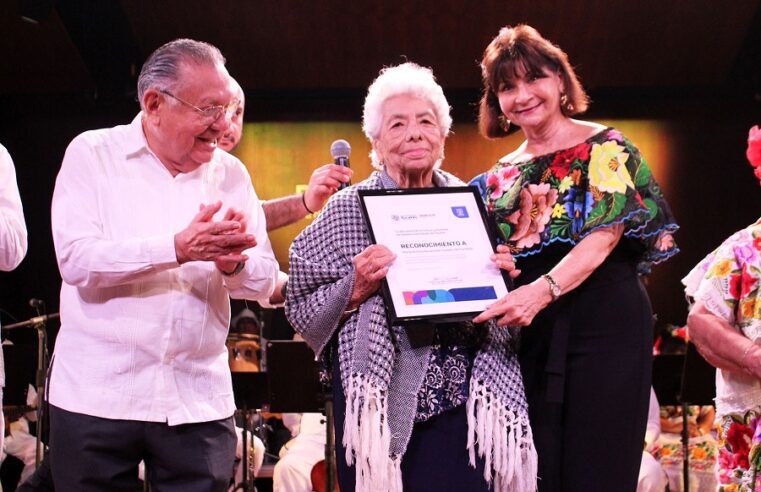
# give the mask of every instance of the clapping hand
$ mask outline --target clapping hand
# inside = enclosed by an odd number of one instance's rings
[[[213,217],[222,207],[222,203],[219,201],[209,205],[201,205],[198,213],[187,227],[175,235],[175,249],[178,263],[182,264],[191,261],[213,261],[222,272],[229,273],[234,271],[238,263],[244,262],[249,258],[241,252],[256,245],[256,239],[253,235],[245,233],[247,224],[243,213],[232,208],[227,211],[222,221],[216,222],[211,221]]]

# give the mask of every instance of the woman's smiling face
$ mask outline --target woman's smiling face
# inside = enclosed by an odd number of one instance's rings
[[[507,119],[523,129],[529,129],[541,126],[548,121],[562,115],[560,104],[560,96],[563,91],[563,83],[558,74],[545,68],[537,72],[527,72],[525,68],[519,67],[514,78],[500,82],[497,93],[501,110]]]
[[[437,161],[443,157],[444,138],[432,104],[427,100],[411,94],[404,94],[391,97],[383,103],[383,119],[379,138],[374,143],[374,148],[391,176],[418,174],[422,172],[431,172]]]

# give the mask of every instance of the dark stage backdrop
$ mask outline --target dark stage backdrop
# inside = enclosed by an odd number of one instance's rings
[[[756,219],[761,209],[761,190],[743,156],[748,127],[761,121],[760,105],[752,100],[707,94],[628,93],[620,90],[615,94],[592,94],[595,103],[586,118],[614,125],[623,130],[641,149],[660,182],[682,228],[676,237],[683,253],[656,268],[646,281],[655,310],[661,321],[682,324],[686,317],[686,305],[679,280],[706,254],[731,233]],[[33,297],[46,300],[49,312],[57,312],[60,281],[52,245],[49,210],[55,178],[65,149],[72,138],[82,131],[129,122],[139,109],[133,100],[97,104],[90,97],[65,95],[38,97],[1,97],[0,143],[6,146],[14,159],[29,232],[29,253],[20,267],[12,273],[0,273],[0,307],[4,324],[35,315],[26,302]],[[359,129],[363,93],[349,90],[327,94],[318,92],[248,93],[247,124],[243,141],[236,153],[247,164],[260,197],[267,199],[295,192],[306,182],[313,168],[328,161],[330,143],[337,138],[346,138],[353,146],[352,162],[357,181],[369,173],[369,145]],[[466,180],[487,169],[492,162],[519,143],[520,134],[501,141],[486,141],[477,134],[474,121],[478,91],[448,91],[454,117],[453,135],[447,140],[445,168]],[[310,218],[271,235],[283,269],[287,271],[287,247]]]

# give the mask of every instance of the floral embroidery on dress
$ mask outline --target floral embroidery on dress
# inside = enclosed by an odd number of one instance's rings
[[[517,163],[499,162],[489,171],[473,179],[471,183],[479,188],[488,212],[494,217],[501,240],[510,246],[515,257],[534,255],[555,241],[575,244],[597,228],[623,223],[625,236],[641,242],[644,246],[639,266],[641,272],[647,272],[652,264],[662,261],[678,252],[672,236],[678,227],[646,161],[641,157],[637,148],[617,130],[609,128],[573,147]]]
[[[742,414],[734,413],[724,416],[718,426],[719,444],[719,492],[756,492],[761,491],[761,441],[761,406]]]
[[[417,397],[418,404],[416,412],[415,421],[420,422],[466,403],[469,393],[469,374],[472,368],[473,355],[475,351],[484,341],[484,332],[474,328],[471,324],[464,327],[458,324],[454,325],[444,324],[435,327],[435,341],[429,359],[427,371]]]
[[[422,386],[418,393],[418,405],[415,420],[419,422],[427,420],[434,416],[456,407],[465,403],[468,396],[467,376],[471,364],[466,350],[460,346],[446,346],[438,345],[433,347],[429,362],[429,367]]]
[[[683,280],[688,296],[703,302],[707,309],[741,331],[744,336],[758,343],[761,338],[761,245],[761,218],[753,224],[733,234],[694,268]],[[730,393],[733,401],[753,401],[743,409],[726,412],[721,418],[719,426],[719,492],[761,492],[761,408],[756,398],[748,400],[755,390],[752,384],[734,383],[731,390],[724,389],[725,395],[717,395],[717,404]]]
[[[492,198],[498,198],[511,187],[520,174],[517,168],[513,167],[503,168],[493,174],[490,174],[487,179],[487,185],[493,189],[492,194]]]
[[[691,286],[690,295],[705,301],[709,309],[740,329],[749,339],[756,341],[761,339],[761,257],[761,218],[757,222],[735,233],[720,246],[706,257],[684,280]]]
[[[509,238],[510,242],[514,242],[517,248],[524,248],[533,246],[541,241],[540,235],[549,221],[552,212],[552,208],[557,200],[557,190],[550,188],[549,184],[544,183],[539,185],[531,184],[520,190],[520,209],[507,217],[508,222],[514,226],[513,231]]]

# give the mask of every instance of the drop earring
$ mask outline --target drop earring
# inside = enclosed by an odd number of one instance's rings
[[[503,114],[498,117],[498,119],[500,128],[507,134],[508,133],[510,128],[511,122],[504,114]]]
[[[570,102],[568,97],[566,93],[561,93],[560,99],[560,103],[561,107],[566,110],[564,111],[567,113],[572,113],[574,109],[574,105]]]

